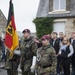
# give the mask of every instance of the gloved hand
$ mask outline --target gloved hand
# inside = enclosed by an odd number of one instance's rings
[[[31,66],[30,71],[31,69],[32,74],[35,70],[35,66]]]
[[[30,69],[31,69],[31,72],[34,72],[35,70],[36,60],[36,56],[33,56],[33,58],[32,65]]]

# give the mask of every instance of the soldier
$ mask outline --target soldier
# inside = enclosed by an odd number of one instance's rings
[[[18,71],[17,71],[20,60],[20,56],[14,53],[12,59],[10,59],[10,54],[9,50],[7,50],[6,57],[6,62],[5,67],[7,70],[7,75],[18,75]]]
[[[54,75],[54,74],[56,67],[56,58],[55,54],[56,56],[55,51],[53,48],[50,44],[50,39],[49,41],[50,37],[48,35],[44,35],[41,39],[42,43],[42,47],[40,47],[37,51],[37,63],[36,67],[38,71],[38,75]],[[55,62],[54,63],[54,61],[55,61]]]
[[[19,50],[20,46],[19,46],[15,51],[14,49],[13,56],[10,60],[10,53],[8,49],[6,49],[6,62],[5,60],[6,64],[5,62],[5,67],[7,70],[7,75],[18,75],[18,69],[17,71],[18,67],[18,66],[20,62],[20,48]],[[20,44],[20,40],[19,43]]]
[[[29,29],[25,29],[25,31],[24,29],[22,33],[24,34],[24,37],[21,41],[21,46],[20,44],[21,48],[20,46],[21,50],[21,60],[20,64],[22,72],[22,75],[34,75],[34,71],[36,62],[36,54],[37,44],[35,42],[33,37],[29,35],[31,34],[31,33]]]

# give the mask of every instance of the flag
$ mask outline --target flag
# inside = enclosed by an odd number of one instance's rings
[[[16,28],[14,18],[14,12],[12,0],[10,0],[10,4],[9,9],[8,19],[6,28],[6,32],[5,41],[5,45],[10,51],[11,52],[12,52],[17,48],[19,44],[18,37],[16,30]]]

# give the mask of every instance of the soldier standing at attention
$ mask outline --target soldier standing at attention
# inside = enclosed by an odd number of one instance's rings
[[[36,56],[37,44],[35,42],[33,37],[29,35],[31,34],[31,33],[29,29],[24,29],[26,30],[22,30],[24,31],[22,32],[24,37],[25,38],[21,40],[21,46],[20,44],[21,52],[21,58],[20,62],[21,60],[20,64],[22,72],[22,75],[34,75],[35,66],[36,62]]]
[[[56,61],[56,55],[55,51],[51,45],[50,44],[50,37],[48,35],[44,35],[41,39],[42,43],[42,47],[38,48],[37,53],[37,63],[36,67],[38,71],[38,75],[54,75],[54,74],[56,67],[55,63]]]
[[[9,50],[7,50],[6,57],[6,62],[5,67],[7,71],[7,75],[18,75],[18,71],[17,71],[20,60],[20,56],[14,53],[12,59],[10,59],[10,54]]]

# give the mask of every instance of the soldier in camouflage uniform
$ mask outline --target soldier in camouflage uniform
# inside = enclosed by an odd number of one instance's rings
[[[10,54],[9,50],[7,50],[6,57],[6,62],[5,67],[7,70],[7,75],[13,75],[11,74],[16,75],[18,75],[18,71],[17,71],[20,60],[20,56],[16,54],[13,54],[13,58],[11,60],[10,58]]]
[[[22,61],[20,62],[21,70],[22,70],[22,75],[34,75],[34,72],[33,73],[31,71],[35,69],[35,66],[32,66],[33,56],[36,56],[36,49],[37,49],[37,44],[35,43],[34,38],[32,36],[30,36],[30,30],[29,29],[26,29],[23,31],[24,39],[21,40],[21,45],[20,46],[21,46],[20,48],[21,48],[21,60],[20,61]],[[36,58],[36,57],[35,57]],[[31,67],[32,66],[32,67]]]
[[[44,35],[41,39],[43,46],[38,49],[37,52],[37,63],[36,68],[38,71],[38,75],[54,75],[54,74],[56,67],[56,62],[55,49],[54,51],[53,47],[50,47],[52,46],[48,43],[50,42],[49,39],[50,37],[48,35]]]

